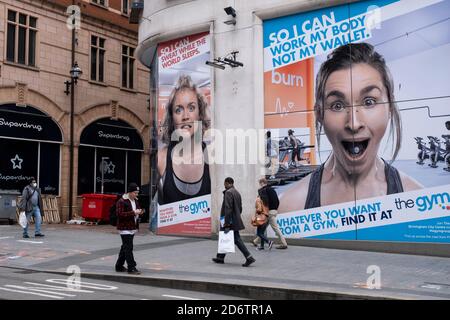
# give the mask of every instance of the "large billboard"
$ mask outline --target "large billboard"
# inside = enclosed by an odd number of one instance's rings
[[[210,38],[208,33],[200,33],[158,44],[158,163],[157,168],[158,174],[157,209],[158,213],[157,234],[207,236],[211,235],[211,182],[209,168],[206,157],[208,143],[203,139],[205,131],[210,128],[211,118],[210,105],[210,69],[206,66],[205,62],[210,59]]]
[[[270,180],[275,183],[280,199],[278,222],[284,235],[289,238],[305,238],[419,242],[450,242],[450,108],[450,0],[369,0],[317,10],[264,21],[264,52],[265,128],[271,141],[267,155],[272,161],[268,162]]]

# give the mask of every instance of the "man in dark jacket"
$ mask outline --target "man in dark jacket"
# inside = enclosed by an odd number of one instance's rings
[[[37,186],[36,178],[32,177],[29,184],[24,189],[22,194],[22,198],[20,206],[20,210],[25,212],[28,222],[33,215],[35,224],[35,237],[44,237],[44,234],[41,233],[41,226],[43,211],[43,204],[40,190]],[[28,231],[28,224],[23,230],[23,238],[29,238]]]
[[[241,194],[234,188],[234,180],[230,177],[225,179],[224,185],[226,190],[223,191],[224,197],[221,210],[221,221],[224,220],[223,226],[221,226],[221,231],[228,232],[233,229],[234,235],[234,243],[243,254],[246,259],[245,263],[241,266],[247,267],[256,261],[255,260],[246,247],[240,236],[239,231],[245,229],[244,225],[241,218],[242,206]],[[211,259],[216,263],[224,263],[225,254],[218,253],[216,258]]]
[[[139,230],[139,217],[144,213],[137,200],[137,197],[139,193],[139,187],[134,183],[130,183],[127,194],[124,194],[122,198],[117,203],[117,228],[121,236],[122,244],[118,259],[115,266],[115,270],[118,272],[123,272],[128,271],[128,273],[136,275],[140,274],[136,267],[136,263],[133,254],[133,244],[134,234]],[[123,266],[126,260],[128,269]]]

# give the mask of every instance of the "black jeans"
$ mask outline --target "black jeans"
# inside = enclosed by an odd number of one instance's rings
[[[125,261],[127,262],[127,266],[129,271],[136,267],[136,263],[134,259],[133,252],[133,243],[134,235],[121,235],[122,240],[122,244],[118,259],[116,263],[116,269],[123,267]]]
[[[270,223],[266,223],[266,224],[257,227],[257,236],[261,239],[261,243],[260,247],[264,248],[264,244],[265,242],[269,243],[269,241],[267,237],[265,236],[265,232],[269,224]]]
[[[246,259],[250,257],[251,255],[241,238],[239,232],[240,231],[234,231],[234,242],[235,244],[242,253]],[[219,259],[225,260],[224,259],[226,254],[219,254],[218,252],[217,257]]]
[[[294,161],[297,159],[297,161],[301,161],[300,154],[300,149],[299,147],[295,148],[295,146],[292,153],[292,157],[291,160]]]

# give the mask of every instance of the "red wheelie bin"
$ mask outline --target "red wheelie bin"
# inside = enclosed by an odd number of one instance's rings
[[[109,210],[115,202],[117,198],[117,195],[101,194],[82,194],[82,216],[86,221],[103,222],[109,222]]]

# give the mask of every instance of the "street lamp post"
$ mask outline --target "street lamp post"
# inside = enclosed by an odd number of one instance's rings
[[[78,79],[81,75],[82,71],[75,60],[76,31],[75,10],[72,10],[72,27],[71,60],[71,68],[70,73],[71,81],[65,81],[66,89],[65,91],[66,95],[71,94],[70,105],[70,141],[69,180],[69,220],[73,219],[72,218],[73,202],[73,182],[74,160],[74,99],[75,101],[74,93],[74,89]],[[72,0],[72,5],[75,5],[75,0]]]
[[[71,81],[65,81],[66,89],[65,91],[66,95],[71,94],[70,111],[70,152],[69,175],[69,220],[73,219],[72,218],[73,196],[73,181],[74,159],[74,98],[74,89],[78,79],[82,75],[82,70],[75,61],[75,29],[73,29],[72,32],[73,39],[72,44],[72,67],[70,71]]]

